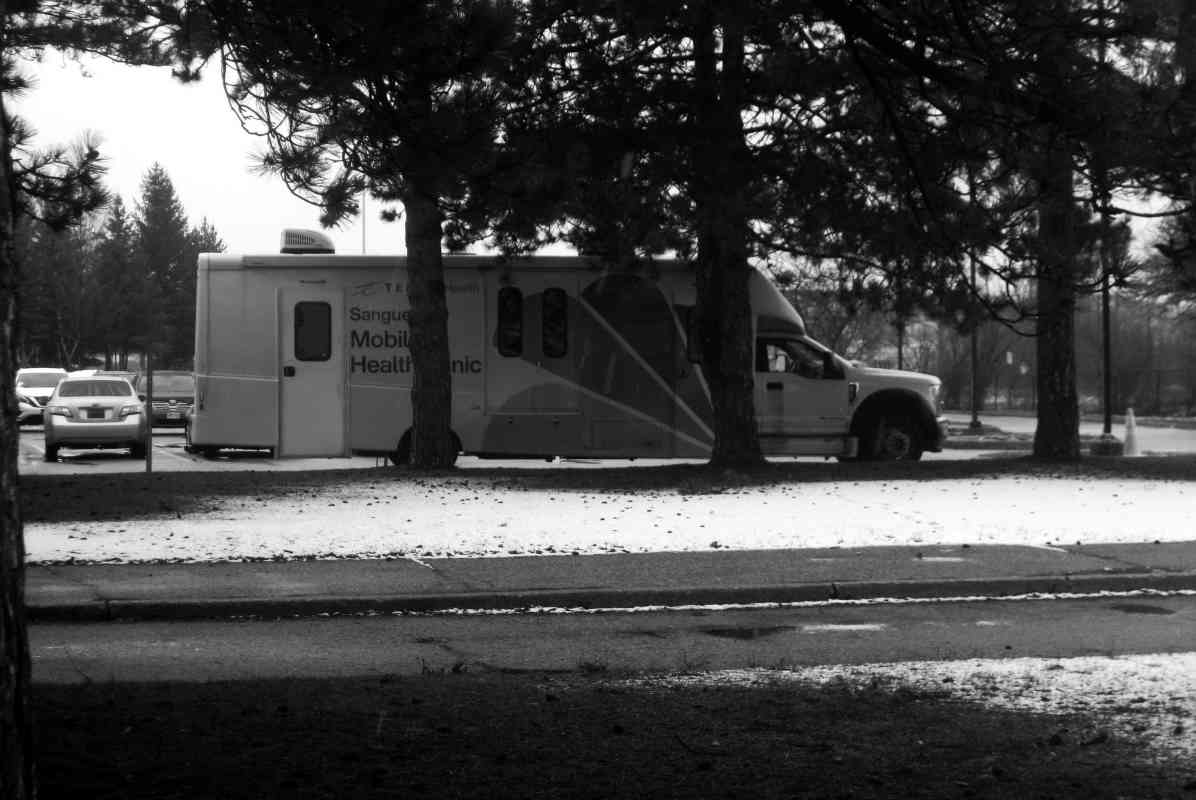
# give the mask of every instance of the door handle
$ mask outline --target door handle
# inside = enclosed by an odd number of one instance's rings
[[[780,382],[766,382],[766,390],[773,391],[779,391],[783,390],[783,384]]]
[[[283,377],[294,377],[296,373],[295,367],[289,365],[283,367]]]

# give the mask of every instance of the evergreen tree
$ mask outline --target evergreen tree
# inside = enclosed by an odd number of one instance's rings
[[[496,100],[495,79],[512,57],[516,6],[476,0],[444,0],[413,4],[380,4],[369,0],[333,6],[323,2],[207,0],[230,73],[229,91],[246,127],[264,136],[269,149],[262,166],[281,175],[293,192],[321,206],[324,225],[334,225],[359,211],[358,198],[364,190],[380,200],[402,204],[408,260],[407,294],[411,310],[412,403],[414,419],[410,440],[396,443],[396,455],[422,468],[450,466],[458,448],[451,433],[451,375],[449,367],[444,270],[441,257],[447,224],[457,235],[451,238],[458,245],[470,228],[454,214],[466,200],[469,177],[492,170],[501,109]]]
[[[88,210],[100,207],[104,199],[99,152],[92,144],[35,153],[28,148],[28,129],[6,109],[10,93],[29,88],[19,74],[19,63],[49,47],[97,53],[132,63],[161,64],[178,63],[180,77],[193,75],[188,58],[197,42],[179,42],[191,30],[182,17],[183,2],[143,0],[0,0],[0,409],[0,584],[0,796],[7,800],[27,800],[36,794],[30,695],[31,678],[24,597],[25,551],[19,510],[16,466],[18,437],[14,384],[20,278],[16,241],[22,217],[36,217],[55,227],[66,227]]]
[[[1101,276],[1086,254],[1106,226],[1091,224],[1092,209],[1108,214],[1112,190],[1144,157],[1145,149],[1134,140],[1160,132],[1165,107],[1151,100],[1143,78],[1151,55],[1168,36],[1166,15],[1132,2],[1069,0],[1047,3],[928,3],[894,15],[886,3],[815,1],[855,45],[872,78],[874,90],[898,119],[909,120],[912,112],[938,128],[954,131],[977,152],[967,172],[944,186],[962,194],[975,174],[988,186],[978,196],[997,199],[983,225],[1001,236],[992,241],[992,251],[972,249],[969,256],[998,256],[996,268],[987,274],[1003,274],[1012,281],[1032,280],[1037,343],[1038,423],[1033,453],[1045,459],[1073,459],[1079,456],[1074,329],[1077,296],[1100,286]]]
[[[201,253],[223,252],[227,247],[214,227],[204,218],[198,227],[191,228],[187,234],[183,262],[183,270],[180,276],[179,294],[176,299],[177,317],[175,325],[175,335],[170,350],[170,359],[164,366],[192,370],[194,361],[196,307],[196,273],[198,258]]]
[[[188,250],[188,225],[184,209],[164,168],[156,163],[148,169],[141,183],[141,195],[136,205],[133,267],[134,281],[131,294],[136,346],[166,363],[185,360],[191,348],[189,344],[179,351],[179,343],[193,323],[188,324],[188,313],[193,316],[194,311],[187,303],[188,294],[193,297],[194,268],[189,270],[185,261]]]
[[[103,351],[105,358],[105,367],[111,369],[127,369],[130,346],[137,332],[138,321],[135,306],[129,302],[137,293],[136,277],[133,270],[136,260],[135,238],[136,230],[122,199],[117,196],[110,205],[97,250],[96,277],[96,303],[99,315],[97,348]]]

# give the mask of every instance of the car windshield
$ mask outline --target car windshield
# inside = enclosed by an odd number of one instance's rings
[[[59,388],[58,393],[60,397],[91,397],[128,396],[133,394],[131,386],[127,382],[119,380],[88,380],[84,381],[69,381],[62,384]]]
[[[18,384],[20,386],[32,388],[51,388],[56,386],[62,379],[63,375],[59,373],[27,373],[20,376]]]
[[[153,377],[153,394],[157,395],[168,393],[192,393],[194,388],[194,377],[188,374],[180,375],[154,375]]]

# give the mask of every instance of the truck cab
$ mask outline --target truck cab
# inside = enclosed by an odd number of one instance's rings
[[[940,380],[935,376],[908,371],[867,367],[847,361],[807,334],[803,320],[772,284],[760,274],[753,276],[752,303],[756,316],[755,364],[755,403],[762,450],[769,455],[828,454],[838,444],[843,450],[834,454],[849,460],[918,460],[924,452],[941,451],[946,434],[946,424],[939,407]]]

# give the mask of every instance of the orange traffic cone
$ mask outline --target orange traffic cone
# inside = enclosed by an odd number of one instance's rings
[[[1123,452],[1124,456],[1131,457],[1141,456],[1142,454],[1137,440],[1135,418],[1132,407],[1127,408],[1125,422],[1124,448]]]

